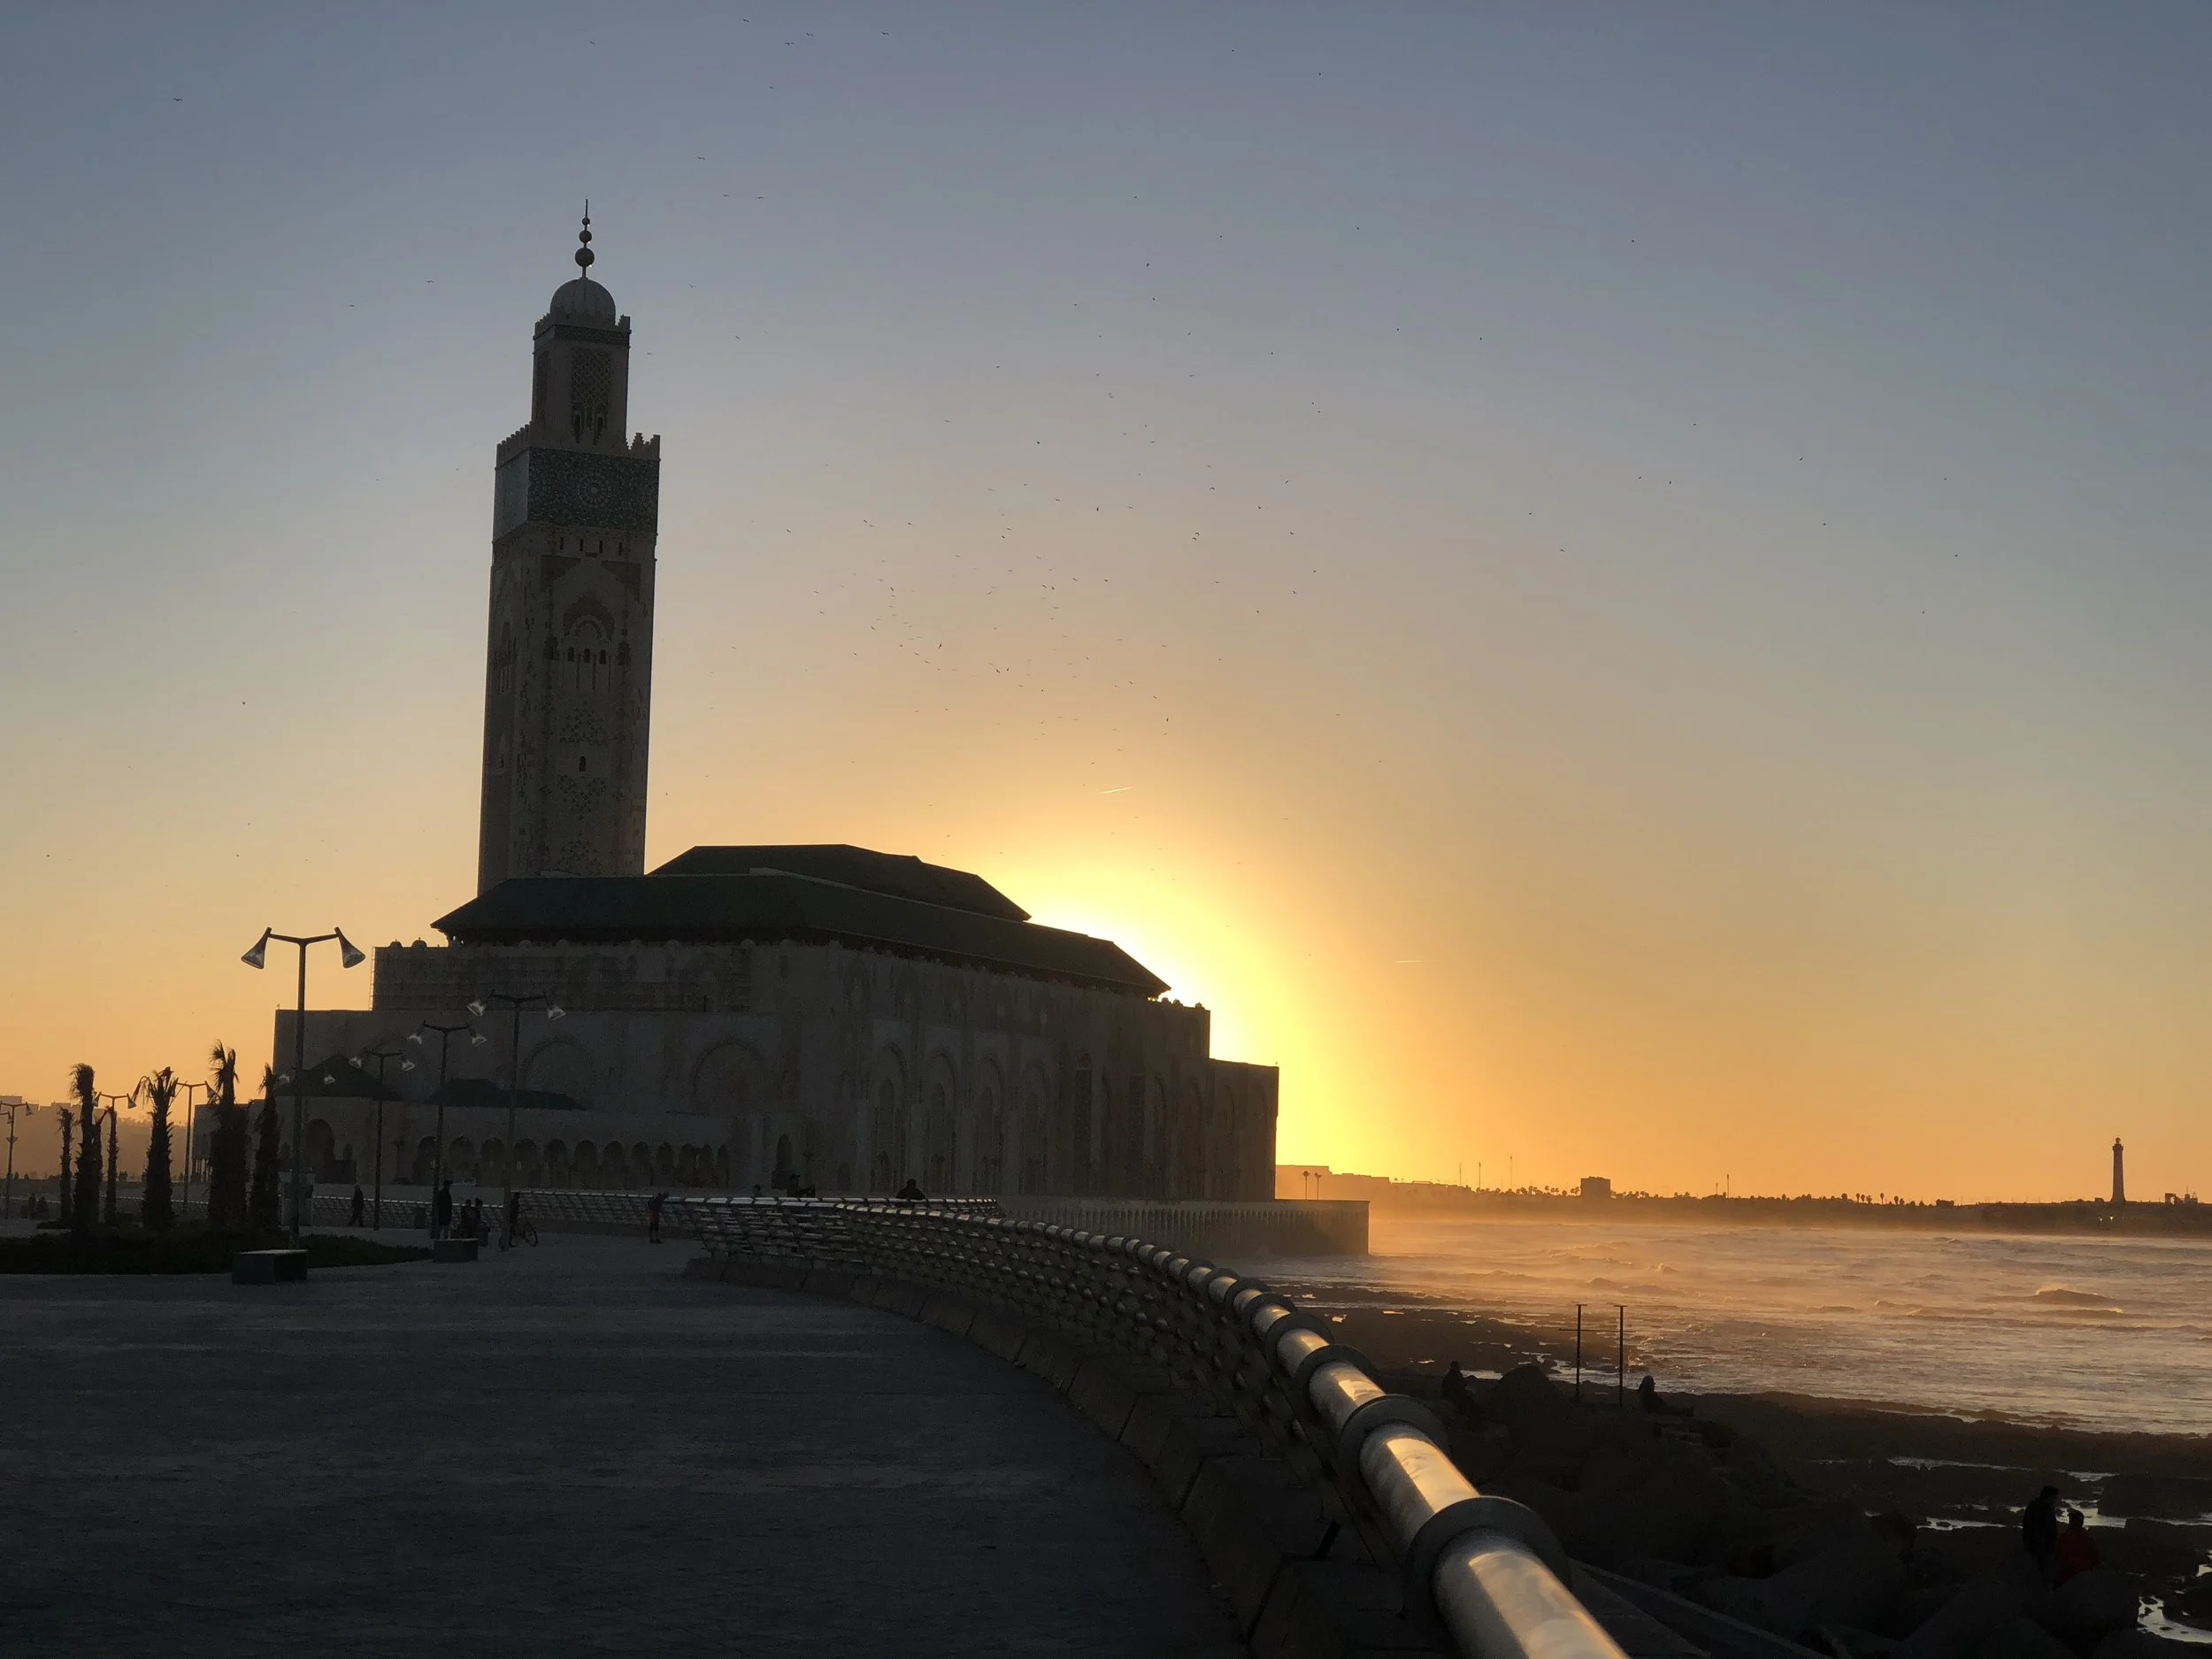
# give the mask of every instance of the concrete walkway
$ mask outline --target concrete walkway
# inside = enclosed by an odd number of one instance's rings
[[[330,1271],[304,1286],[242,1288],[216,1279],[0,1277],[0,1651],[11,1655],[1233,1655],[1241,1652],[1189,1540],[1135,1463],[1037,1380],[942,1333],[844,1303],[683,1280],[687,1248],[551,1234],[541,1248],[468,1265]]]

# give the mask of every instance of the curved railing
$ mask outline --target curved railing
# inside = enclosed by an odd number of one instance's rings
[[[1563,1583],[1568,1563],[1546,1525],[1524,1505],[1479,1493],[1450,1458],[1447,1432],[1425,1403],[1386,1391],[1365,1359],[1265,1285],[1164,1246],[947,1208],[854,1201],[670,1199],[710,1255],[897,1279],[1000,1309],[1095,1347],[1118,1352],[1222,1402],[1271,1442],[1309,1448],[1377,1554],[1403,1571],[1409,1612],[1444,1632],[1458,1653],[1485,1659],[1621,1659],[1621,1650]]]

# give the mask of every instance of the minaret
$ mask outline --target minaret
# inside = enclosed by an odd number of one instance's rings
[[[574,257],[580,274],[558,288],[535,330],[530,421],[496,449],[478,891],[516,875],[636,875],[643,871],[660,437],[625,437],[631,321],[588,272],[594,261],[588,205]]]
[[[2111,1202],[2116,1208],[2126,1203],[2124,1168],[2124,1148],[2121,1140],[2116,1136],[2112,1148],[2112,1184]]]

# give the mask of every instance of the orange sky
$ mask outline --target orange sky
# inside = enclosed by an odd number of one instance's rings
[[[2203,355],[2193,216],[2129,207],[2203,192],[2158,134],[2205,118],[2153,42],[2105,41],[2128,75],[2084,81],[2064,128],[1966,41],[1848,38],[1809,21],[1603,46],[1563,26],[1426,18],[1378,35],[1303,17],[1268,39],[1141,7],[1118,19],[840,14],[787,52],[710,16],[604,44],[461,19],[273,33],[150,26],[119,57],[95,21],[47,17],[0,174],[38,238],[0,247],[12,389],[0,415],[8,572],[0,1089],[50,1101],[80,1058],[111,1087],[229,1039],[257,1069],[285,981],[236,962],[262,926],[411,940],[472,892],[492,447],[525,413],[528,342],[589,191],[603,279],[637,328],[631,424],[665,436],[650,858],[702,841],[842,840],[977,870],[1048,922],[1111,935],[1216,1015],[1216,1052],[1283,1066],[1281,1157],[1386,1173],[1682,1188],[2056,1198],[2099,1191],[2117,1132],[2138,1195],[2199,1186],[2212,1162],[2206,1114],[2208,666]],[[589,95],[612,163],[549,161],[534,100]],[[365,1002],[367,980],[321,958],[313,999]],[[2011,47],[2072,74],[2075,45],[2049,28]],[[1882,68],[1909,47],[1925,79],[1901,89]]]

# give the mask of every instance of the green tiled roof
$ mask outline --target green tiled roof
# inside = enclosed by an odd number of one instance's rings
[[[696,846],[651,872],[655,875],[741,875],[767,872],[793,874],[872,892],[1020,922],[1029,919],[1028,913],[977,875],[926,863],[911,856],[891,855],[842,844]]]
[[[764,861],[751,873],[677,873],[696,856],[779,853],[789,865],[799,853],[859,854],[857,848],[698,849],[649,875],[633,877],[526,876],[503,881],[434,924],[455,944],[606,942],[838,942],[1153,996],[1168,986],[1110,941],[975,909],[930,902],[781,869]],[[911,862],[863,853],[864,858],[918,865],[926,881],[949,876],[1001,898],[979,879]],[[818,862],[817,868],[835,867],[834,857]]]

